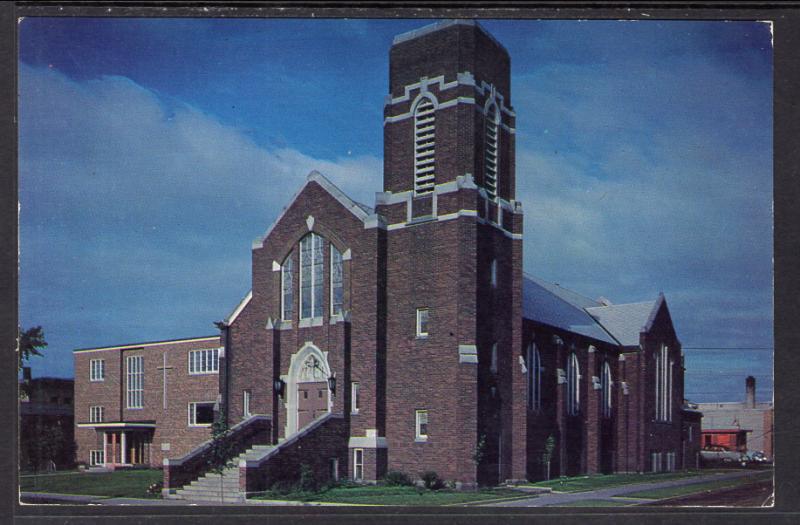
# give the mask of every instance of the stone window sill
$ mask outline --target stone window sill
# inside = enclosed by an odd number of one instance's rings
[[[298,326],[299,328],[310,327],[323,326],[323,317],[315,317],[311,318],[300,319]]]

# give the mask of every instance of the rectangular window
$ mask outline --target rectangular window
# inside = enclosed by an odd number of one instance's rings
[[[356,415],[359,411],[360,406],[359,405],[359,390],[360,386],[358,382],[351,382],[351,412]]]
[[[353,474],[355,481],[363,481],[364,477],[363,472],[363,449],[354,449]]]
[[[104,359],[94,359],[90,361],[90,381],[104,381]]]
[[[289,321],[292,319],[294,298],[293,291],[293,254],[290,254],[286,259],[281,269],[281,286],[282,294],[281,313],[282,311],[281,319],[285,321]]]
[[[429,334],[429,308],[418,308],[416,311],[416,333],[417,337],[427,337]]]
[[[323,298],[323,242],[321,237],[312,233],[302,239],[300,243],[300,263],[301,267],[300,278],[300,309],[301,319],[305,319],[322,316]]]
[[[651,452],[651,472],[657,473],[662,471],[662,452]]]
[[[416,440],[427,440],[428,436],[428,410],[416,410]]]
[[[218,373],[219,369],[219,348],[212,349],[206,349],[190,351],[189,354],[189,374],[201,374]]]
[[[104,406],[91,406],[90,409],[89,423],[98,423],[104,421]]]
[[[251,396],[251,390],[243,390],[243,416],[248,418],[251,414],[250,408]]]
[[[90,450],[90,466],[101,466],[105,464],[104,454],[104,450]]]
[[[143,367],[143,357],[139,355],[137,356],[130,356],[126,358],[127,370],[127,408],[134,409],[143,408],[143,378],[144,374]]]
[[[189,402],[188,422],[189,426],[210,426],[214,420],[214,402]]]
[[[676,457],[675,452],[667,452],[666,455],[666,471],[671,472],[675,471],[675,469]]]
[[[341,253],[331,243],[331,268],[330,272],[331,278],[331,296],[330,300],[331,306],[331,315],[341,315],[342,311],[344,290],[343,281],[343,262]]]

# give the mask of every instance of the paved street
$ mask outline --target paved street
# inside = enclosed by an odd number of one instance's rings
[[[632,484],[576,493],[545,493],[525,499],[483,504],[478,506],[507,507],[533,507],[565,505],[579,501],[596,500],[628,501],[633,504],[650,502],[654,500],[630,498],[624,498],[625,494],[629,494],[644,490],[648,490],[725,480],[756,475],[764,471],[743,470],[725,473],[716,473],[694,477],[664,481]],[[23,503],[45,503],[78,504],[163,506],[199,505],[204,506],[221,504],[216,501],[189,503],[182,500],[159,499],[111,498],[91,496],[22,492]],[[266,505],[270,506],[321,505],[318,503],[306,503],[286,501],[270,501],[248,500],[247,505]]]
[[[568,504],[574,502],[588,500],[610,500],[619,501],[621,496],[639,491],[664,488],[731,479],[755,475],[764,471],[751,471],[746,470],[729,473],[718,473],[688,478],[657,482],[642,483],[619,486],[590,491],[573,493],[549,493],[526,499],[486,504],[481,506],[528,507],[555,506]],[[640,503],[652,501],[644,499],[624,498],[632,503]]]

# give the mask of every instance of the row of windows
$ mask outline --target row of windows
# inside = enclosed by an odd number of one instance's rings
[[[188,355],[188,370],[190,374],[218,373],[219,369],[219,347],[212,349],[191,350]],[[92,359],[90,362],[90,382],[105,381],[105,359]],[[129,356],[127,363],[131,363],[131,359],[138,359],[139,363],[133,363],[141,368],[141,362],[142,356]],[[131,374],[131,369],[129,365],[127,374]]]
[[[188,404],[188,426],[207,426],[213,423],[214,413],[214,402],[193,402]],[[90,406],[89,423],[100,423],[104,422],[104,406]]]
[[[668,452],[651,452],[651,471],[655,473],[658,472],[673,472],[676,468],[676,454],[673,450]]]
[[[536,344],[532,343],[528,348],[527,353],[528,380],[527,389],[528,407],[535,411],[540,410],[542,405],[542,379],[544,371],[542,364],[541,355]],[[567,384],[567,410],[569,415],[577,415],[580,411],[581,400],[580,395],[580,381],[582,377],[576,353],[571,353],[568,359],[566,376]],[[611,417],[612,411],[612,390],[613,382],[610,364],[605,360],[602,367],[601,382],[601,408],[603,417]],[[493,350],[493,360],[495,359]]]
[[[300,241],[300,281],[299,285],[300,293],[300,319],[308,319],[322,317],[324,300],[323,295],[324,278],[323,273],[324,258],[323,237],[311,232]],[[344,297],[344,282],[343,257],[341,252],[330,242],[330,290],[329,294],[330,310],[330,316],[342,315]],[[281,269],[281,319],[287,321],[291,320],[294,313],[294,305],[293,258],[291,253],[286,259]]]
[[[420,97],[413,108],[414,120],[413,133],[414,155],[414,195],[424,195],[433,192],[435,187],[436,135],[436,117],[437,103],[432,94],[428,93]],[[485,112],[484,137],[484,188],[490,199],[496,198],[499,169],[500,135],[501,115],[496,102],[492,98],[486,107]]]

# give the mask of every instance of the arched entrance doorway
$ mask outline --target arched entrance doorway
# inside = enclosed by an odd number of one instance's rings
[[[288,374],[282,377],[287,385],[287,395],[286,399],[287,417],[285,436],[289,437],[332,409],[332,400],[327,381],[331,374],[327,358],[327,352],[323,352],[311,343],[307,342],[299,351],[292,356]]]

